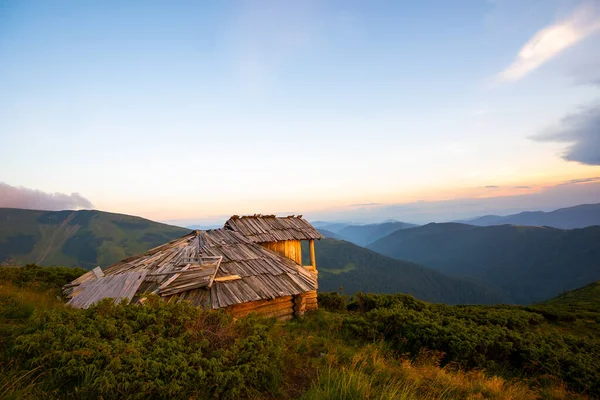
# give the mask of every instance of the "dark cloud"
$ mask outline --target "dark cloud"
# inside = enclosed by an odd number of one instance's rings
[[[531,187],[529,186],[514,186],[515,189],[531,189]]]
[[[499,186],[493,185],[486,185],[488,186],[484,186],[484,188],[489,189],[494,189],[499,188]]]
[[[382,204],[380,203],[361,203],[357,204],[353,204],[349,205],[351,207],[363,207],[378,206]]]
[[[565,150],[562,156],[563,159],[590,165],[600,165],[600,102],[563,117],[557,126],[546,131],[539,135],[532,137],[533,140],[551,142],[562,142],[571,144]]]
[[[0,207],[48,210],[83,209],[89,209],[93,207],[92,203],[78,193],[73,193],[69,195],[62,193],[48,193],[23,187],[16,187],[0,182]]]

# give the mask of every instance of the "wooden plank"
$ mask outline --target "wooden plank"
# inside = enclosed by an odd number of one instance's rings
[[[219,257],[216,265],[215,270],[211,277],[207,286],[209,289],[213,284],[214,280],[219,269],[220,263],[222,262],[223,258],[224,257]]]
[[[243,310],[231,311],[237,316],[243,316],[248,315],[252,313],[263,314],[267,313],[274,312],[284,309],[289,309],[293,311],[293,303],[290,301],[288,302],[265,305],[258,307],[251,308]]]
[[[144,280],[147,271],[140,271],[138,272],[132,272],[108,276],[98,279],[85,282],[78,287],[73,297],[68,304],[76,308],[87,308],[91,305],[105,298],[111,298],[118,302],[125,298],[131,301],[137,290]]]
[[[310,239],[309,242],[310,251],[310,255],[311,265],[314,270],[316,270],[316,260],[314,243],[314,239]]]
[[[238,275],[227,275],[229,276],[216,277],[214,280],[214,282],[224,282],[232,280],[237,280],[242,278]]]

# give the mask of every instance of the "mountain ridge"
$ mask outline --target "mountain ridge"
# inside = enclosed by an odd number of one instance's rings
[[[483,304],[514,303],[507,294],[483,284],[464,279],[453,277],[415,263],[393,259],[349,242],[325,238],[315,243],[317,258],[317,269],[319,273],[319,291],[337,291],[342,287],[345,294],[353,294],[358,292],[385,293],[391,294],[399,292],[411,294],[420,299],[432,302],[440,302],[450,304]]]
[[[597,225],[600,225],[600,203],[596,204],[583,204],[571,207],[566,207],[547,212],[541,211],[526,211],[519,213],[505,216],[493,215],[486,215],[470,219],[462,220],[456,222],[469,224],[479,226],[488,226],[509,224],[510,225],[539,226],[546,226],[564,229],[574,229]]]
[[[600,226],[569,230],[547,227],[501,225],[485,227],[455,223],[432,223],[420,227],[397,231],[367,247],[390,257],[415,262],[454,277],[467,277],[481,281],[507,292],[518,303],[525,304],[550,298],[565,290],[574,289],[600,278]]]

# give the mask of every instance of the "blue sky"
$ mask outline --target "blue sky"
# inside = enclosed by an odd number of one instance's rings
[[[440,212],[412,219],[446,219],[476,213],[512,211],[516,206],[545,208],[585,202],[599,194],[594,178],[600,176],[600,110],[598,99],[600,79],[600,3],[596,1],[537,0],[377,1],[255,1],[219,2],[5,1],[0,4],[0,180],[11,194],[2,206],[26,205],[31,192],[39,198],[68,198],[74,191],[87,201],[54,202],[46,207],[89,207],[144,216],[157,220],[210,221],[230,214],[299,212],[316,217],[375,220],[393,217],[411,220],[411,212],[399,214],[398,205],[427,204]],[[566,197],[555,195],[552,188],[575,179],[587,179]]]

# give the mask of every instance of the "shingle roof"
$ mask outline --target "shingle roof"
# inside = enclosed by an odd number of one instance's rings
[[[220,308],[235,304],[258,300],[265,300],[283,296],[294,295],[317,289],[317,275],[278,253],[258,245],[238,232],[226,228],[206,231],[196,231],[139,255],[128,258],[105,269],[104,275],[87,273],[85,279],[79,279],[70,284],[66,293],[71,296],[70,304],[84,308],[106,297],[117,299],[128,298],[134,302],[139,301],[142,293],[153,292],[168,299],[189,300],[193,305]],[[130,282],[135,273],[136,283]]]
[[[273,215],[255,215],[241,217],[235,216],[231,217],[225,224],[224,228],[240,233],[253,242],[258,243],[292,240],[298,240],[319,239],[324,238],[311,224],[300,216],[277,217]]]

